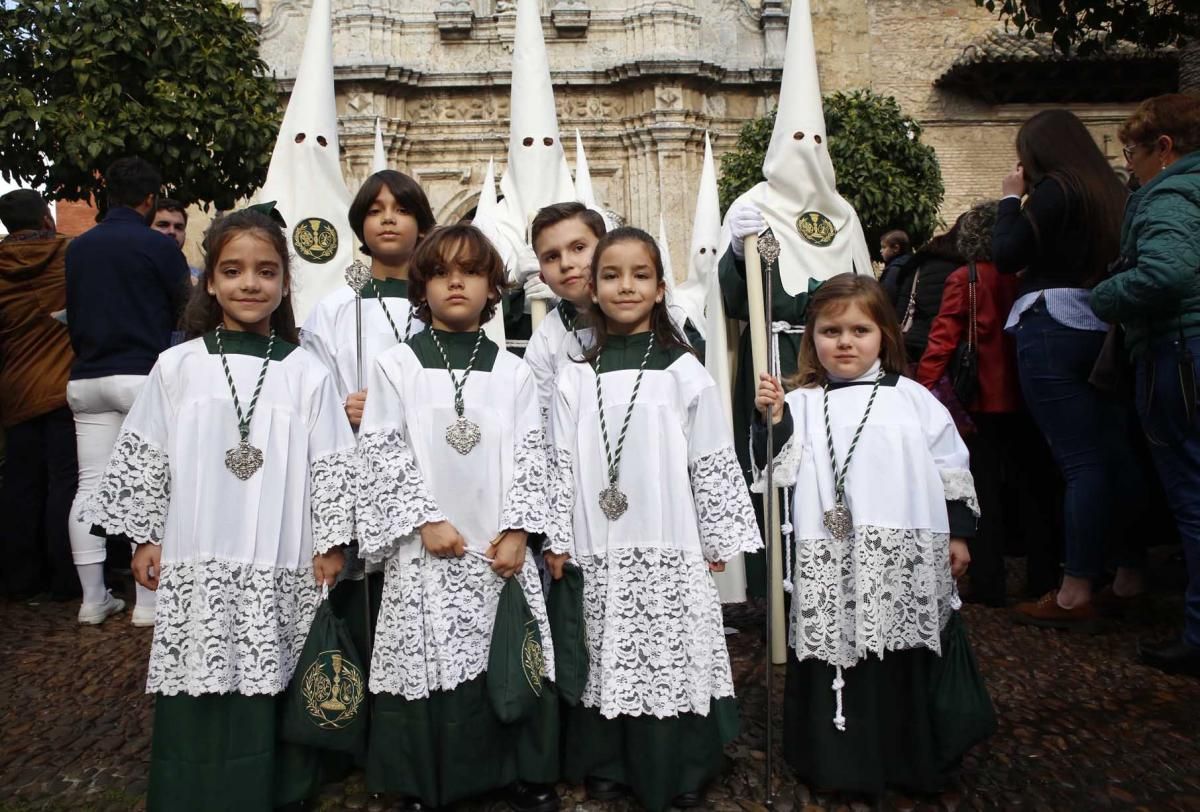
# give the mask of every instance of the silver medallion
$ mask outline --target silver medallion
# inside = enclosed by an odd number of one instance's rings
[[[372,277],[370,268],[359,260],[355,260],[345,271],[344,276],[346,282],[356,294],[360,293],[365,286],[371,281]]]
[[[247,480],[255,474],[263,465],[263,452],[249,443],[247,439],[242,439],[237,446],[227,451],[225,457],[226,467],[241,480]]]
[[[824,512],[823,517],[825,526],[834,539],[840,541],[846,541],[852,536],[854,528],[852,515],[843,502],[838,501],[832,509]]]
[[[616,521],[628,510],[628,500],[626,496],[614,483],[604,489],[599,493],[599,504],[602,511],[610,521]]]
[[[445,437],[448,444],[462,455],[469,454],[481,439],[481,433],[478,425],[462,416],[460,416],[447,428]]]

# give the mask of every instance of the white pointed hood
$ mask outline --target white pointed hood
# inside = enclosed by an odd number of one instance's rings
[[[777,117],[763,167],[764,181],[738,199],[755,203],[781,244],[780,271],[784,289],[792,296],[806,291],[809,278],[824,280],[843,272],[871,273],[870,256],[859,219],[852,206],[837,192],[834,169],[828,150],[828,141],[818,77],[809,0],[792,0],[787,43]]]
[[[705,313],[709,287],[716,284],[717,251],[721,241],[721,224],[716,170],[710,140],[706,132],[705,149],[692,228],[686,278],[678,285],[676,292],[676,302],[687,314],[701,334],[707,336]]]
[[[528,227],[538,210],[550,204],[575,200],[576,192],[566,160],[558,126],[553,92],[538,0],[518,0],[512,68],[510,136],[507,167],[500,183],[503,213],[500,224],[504,239],[524,246]],[[514,251],[532,256],[532,250],[521,252],[514,247]]]
[[[574,186],[577,200],[592,210],[599,211],[594,192],[589,167],[579,129],[575,129],[575,177]]]
[[[273,201],[287,223],[288,242],[295,255],[292,265],[293,283],[292,303],[297,323],[302,323],[313,306],[326,294],[344,283],[344,272],[354,258],[355,237],[347,221],[351,196],[342,177],[334,85],[330,0],[314,0],[296,79],[280,129],[265,182],[257,197],[261,201]]]
[[[388,169],[380,120],[376,117],[372,173],[376,173]]]
[[[497,219],[501,213],[497,198],[493,158],[489,160],[480,190],[480,194],[472,224],[482,232],[492,243],[505,261],[507,267],[510,263],[510,257],[505,254],[509,247],[501,237]],[[484,325],[485,335],[499,346],[504,347],[506,336],[502,311],[498,308],[495,316]]]

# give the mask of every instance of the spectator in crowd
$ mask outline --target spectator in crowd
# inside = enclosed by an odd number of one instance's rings
[[[915,376],[916,367],[924,352],[930,328],[939,310],[945,281],[948,275],[964,263],[957,246],[957,223],[947,232],[932,238],[899,268],[895,281],[897,293],[893,300],[904,337],[910,376]]]
[[[188,215],[185,207],[180,201],[169,198],[159,198],[156,205],[156,210],[151,222],[151,228],[172,238],[177,244],[182,252],[186,241],[186,232],[188,221]],[[192,285],[197,283],[201,270],[197,267],[189,266]]]
[[[880,254],[885,266],[878,280],[891,301],[896,299],[898,292],[896,283],[900,270],[909,260],[912,256],[911,240],[904,230],[892,230],[882,235],[880,242]]]
[[[1174,93],[1145,100],[1119,130],[1128,167],[1140,185],[1128,204],[1121,234],[1120,257],[1113,276],[1092,290],[1091,301],[1097,315],[1124,326],[1126,347],[1136,366],[1136,406],[1182,540],[1188,574],[1184,635],[1162,644],[1143,643],[1138,649],[1142,661],[1165,671],[1200,675],[1200,419],[1197,415],[1197,382],[1200,377],[1200,99]]]
[[[118,159],[104,175],[109,208],[102,221],[70,244],[66,255],[67,323],[76,357],[67,387],[67,399],[75,418],[80,482],[70,523],[71,545],[83,592],[83,600],[78,617],[80,624],[97,624],[124,608],[124,603],[108,594],[104,582],[105,539],[98,537],[78,518],[80,505],[90,496],[106,467],[122,423],[160,352],[166,349],[189,289],[187,264],[176,242],[146,227],[155,212],[161,179],[157,169],[138,157]],[[138,585],[134,625],[153,625],[154,593]]]
[[[66,399],[67,378],[74,358],[67,331],[60,318],[66,304],[64,265],[68,238],[57,235],[49,207],[38,192],[19,188],[0,197],[0,220],[9,234],[0,243],[0,418],[6,438],[4,475],[0,501],[4,592],[13,599],[26,599],[47,590],[54,600],[72,600],[81,593],[72,560],[67,521],[77,482],[74,424]]]
[[[1093,581],[1104,573],[1106,547],[1121,540],[1142,500],[1137,462],[1126,431],[1128,415],[1125,405],[1088,383],[1109,326],[1090,309],[1090,291],[1117,255],[1119,232],[1127,192],[1082,123],[1069,111],[1058,109],[1039,112],[1022,126],[1015,141],[1019,162],[1004,180],[993,240],[993,259],[1001,273],[1021,273],[1017,297],[1005,327],[1015,331],[1019,374],[1025,402],[1050,448],[1065,481],[1065,566],[1061,586],[1036,600],[1015,607],[1017,621],[1051,627],[1094,627],[1098,613],[1092,602]],[[1127,557],[1118,566],[1116,590],[1141,590],[1141,573]]]

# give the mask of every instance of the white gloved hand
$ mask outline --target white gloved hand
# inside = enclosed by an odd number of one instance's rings
[[[765,219],[754,204],[747,202],[743,202],[734,206],[730,211],[727,218],[729,224],[731,239],[731,247],[735,256],[739,259],[744,259],[744,238],[761,233],[766,227]]]
[[[552,302],[557,298],[551,288],[541,279],[539,275],[535,274],[527,277],[523,283],[524,297],[527,304],[534,300],[540,300]]]

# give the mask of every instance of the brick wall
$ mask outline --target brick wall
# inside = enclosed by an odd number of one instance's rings
[[[86,231],[94,225],[97,210],[88,203],[76,201],[59,201],[56,205],[55,215],[58,232],[71,236],[77,236]]]

